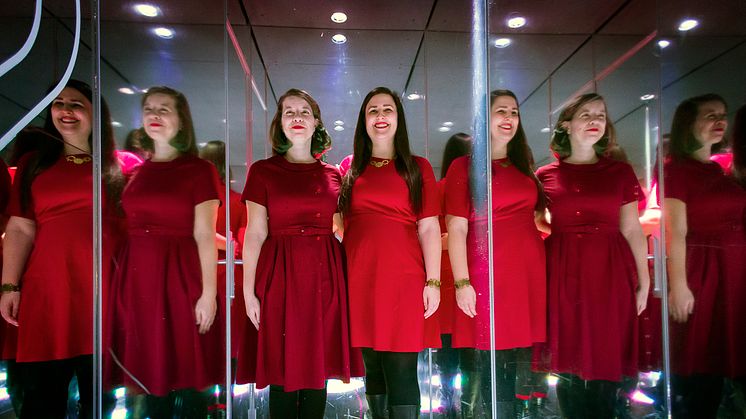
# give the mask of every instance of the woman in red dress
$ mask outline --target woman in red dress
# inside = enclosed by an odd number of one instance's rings
[[[118,257],[118,269],[111,284],[107,323],[105,350],[112,363],[108,363],[110,379],[106,384],[125,385],[131,392],[148,394],[148,413],[152,417],[162,417],[167,415],[206,416],[206,401],[199,392],[207,387],[224,381],[224,356],[223,327],[213,325],[217,310],[215,226],[219,201],[217,172],[214,166],[198,157],[192,120],[187,101],[183,94],[167,87],[151,87],[142,98],[143,124],[146,133],[154,142],[153,156],[139,167],[122,194],[122,204],[128,223],[127,240]],[[175,403],[166,396],[181,399]]]
[[[638,200],[643,199],[637,178],[630,165],[607,157],[616,147],[614,127],[608,119],[606,106],[602,96],[590,93],[577,97],[561,111],[551,143],[558,160],[537,170],[537,176],[543,185],[551,215],[551,235],[546,239],[548,286],[548,332],[542,366],[560,375],[557,392],[561,410],[567,417],[612,418],[617,391],[624,376],[637,377],[637,317],[645,308],[649,286],[646,243],[638,218]]]
[[[5,320],[18,327],[17,370],[23,392],[22,417],[64,418],[67,410],[68,387],[73,375],[77,376],[80,395],[79,413],[83,418],[93,416],[93,310],[92,237],[93,217],[91,136],[92,130],[92,93],[88,84],[71,79],[67,85],[53,101],[47,112],[45,129],[55,140],[41,141],[20,159],[9,206],[10,219],[7,226],[3,252],[2,293],[0,309]],[[108,108],[102,99],[102,157],[104,192],[104,219],[102,223],[104,240],[104,283],[108,276],[108,264],[116,237],[113,217],[124,180],[115,157],[113,135]]]
[[[341,178],[336,167],[323,162],[319,159],[331,147],[331,139],[324,127],[318,103],[306,91],[291,89],[279,99],[277,111],[269,128],[274,156],[251,165],[242,199],[246,201],[249,221],[244,240],[244,293],[246,314],[251,322],[245,327],[258,329],[258,346],[240,351],[238,362],[238,382],[255,381],[258,387],[270,386],[270,416],[274,418],[323,418],[326,404],[326,380],[332,378],[349,381],[350,376],[362,374],[360,356],[350,347],[347,296],[342,246],[333,234],[334,219],[338,220],[337,207]]]
[[[526,408],[534,390],[531,378],[531,348],[534,343],[544,342],[546,335],[546,275],[544,246],[537,225],[542,225],[545,204],[542,189],[533,172],[533,159],[521,123],[517,100],[514,94],[506,89],[491,92],[490,133],[491,137],[493,245],[495,346],[491,346],[490,335],[489,266],[485,246],[480,246],[479,235],[487,231],[487,218],[475,214],[475,206],[479,205],[472,197],[470,185],[478,177],[470,176],[470,157],[456,159],[448,173],[446,185],[446,210],[449,235],[450,258],[455,282],[457,303],[460,309],[455,314],[453,338],[454,347],[476,348],[481,351],[495,350],[498,368],[497,381],[497,409],[500,416],[512,417],[522,406]],[[485,371],[489,370],[488,358],[481,368]],[[480,357],[489,356],[489,352],[481,352]],[[490,393],[485,391],[484,397],[489,401]]]
[[[345,221],[344,245],[347,255],[352,345],[362,348],[366,371],[366,395],[373,418],[386,417],[387,405],[391,418],[415,418],[419,413],[420,396],[417,377],[417,355],[425,347],[440,347],[438,326],[427,321],[437,310],[439,302],[441,240],[438,218],[440,208],[437,186],[432,168],[426,159],[411,154],[403,108],[397,95],[387,88],[379,87],[368,93],[361,106],[355,132],[353,160],[344,182],[340,203]]]
[[[727,125],[727,108],[723,98],[713,93],[684,100],[677,108],[672,121],[670,155],[664,166],[664,208],[668,239],[669,307],[672,320],[671,330],[674,403],[673,410],[676,418],[715,418],[720,404],[724,376],[742,384],[746,376],[746,360],[742,354],[746,343],[746,265],[746,191],[732,178],[725,175],[721,167],[710,160],[712,148],[723,141]]]

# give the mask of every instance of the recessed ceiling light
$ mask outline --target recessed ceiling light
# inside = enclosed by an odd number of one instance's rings
[[[346,36],[342,34],[336,34],[332,37],[332,41],[336,44],[344,44],[347,40]]]
[[[526,23],[526,19],[521,16],[517,16],[512,18],[508,19],[507,23],[508,27],[513,28],[518,28],[523,27]]]
[[[122,124],[120,122],[116,121],[112,121],[112,126],[117,127],[122,127]]]
[[[148,17],[155,17],[159,15],[159,11],[157,7],[149,4],[138,4],[134,6],[135,11],[141,15]]]
[[[334,127],[334,130],[339,132],[344,130],[346,128],[342,127],[344,126],[338,125]]]
[[[692,19],[686,19],[679,24],[678,29],[680,31],[688,31],[698,26],[699,24],[698,20]]]
[[[671,42],[667,40],[663,39],[658,41],[657,45],[662,49],[666,48],[666,47],[670,46]]]
[[[446,127],[451,127],[455,124],[453,122],[449,121],[444,121],[442,125]]]
[[[544,133],[549,133],[551,131],[550,127],[545,127],[541,129],[541,132]]]
[[[447,132],[451,130],[451,128],[444,126],[442,126],[438,128],[438,131],[443,132]]]
[[[174,31],[171,29],[163,27],[158,27],[153,30],[154,33],[158,36],[165,39],[170,39],[174,37]]]
[[[644,101],[648,101],[654,99],[656,96],[653,94],[646,94],[642,96],[641,95],[640,100]]]
[[[347,21],[347,16],[345,13],[341,12],[336,12],[331,15],[331,18],[332,22],[340,24],[343,23]]]
[[[420,99],[422,97],[420,94],[416,93],[412,93],[407,95],[407,99],[411,101]]]
[[[508,47],[511,43],[511,40],[508,38],[500,38],[496,40],[494,44],[497,48],[504,48]]]
[[[122,87],[118,89],[119,92],[124,94],[131,95],[135,94],[135,92],[132,88],[128,87]]]
[[[202,142],[198,143],[198,145],[199,147],[203,147],[207,145],[207,142]]]
[[[335,126],[340,126],[344,125],[344,122],[341,120],[336,120],[334,123]]]

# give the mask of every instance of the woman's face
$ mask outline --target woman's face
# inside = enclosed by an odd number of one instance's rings
[[[491,107],[491,124],[490,128],[491,138],[493,142],[508,143],[516,134],[520,120],[518,105],[515,99],[510,96],[499,96],[494,101]]]
[[[169,95],[160,93],[155,93],[147,97],[144,102],[142,111],[143,125],[145,131],[149,137],[158,142],[167,142],[175,138],[181,128],[181,124],[176,107],[176,99]]]
[[[74,88],[66,87],[60,93],[54,100],[51,105],[51,116],[55,127],[64,139],[77,138],[83,138],[87,139],[90,135],[92,128],[92,104],[84,95]]]
[[[282,129],[284,134],[292,144],[308,141],[312,136],[319,121],[314,118],[313,111],[309,103],[305,100],[296,96],[289,96],[284,99],[282,105],[282,116],[281,121]]]
[[[694,136],[703,146],[712,145],[722,141],[727,127],[727,110],[724,103],[717,101],[703,103],[699,107],[697,117],[692,128]]]
[[[395,102],[393,98],[387,94],[383,93],[375,95],[370,99],[365,108],[366,120],[366,130],[372,141],[393,141],[394,136],[398,125],[398,116]]]
[[[605,103],[601,100],[597,100],[583,104],[576,112],[571,119],[563,124],[570,137],[571,144],[591,146],[597,143],[603,137],[606,127],[606,108]]]

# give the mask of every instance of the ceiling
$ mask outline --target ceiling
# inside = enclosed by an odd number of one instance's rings
[[[438,171],[443,144],[454,131],[473,132],[472,82],[475,69],[472,2],[463,0],[383,0],[375,2],[332,0],[287,1],[233,0],[207,2],[203,0],[147,0],[159,7],[161,15],[151,19],[133,13],[134,1],[104,0],[101,9],[102,88],[115,120],[122,125],[115,129],[119,140],[140,123],[139,96],[118,93],[120,86],[141,89],[166,83],[184,92],[189,99],[200,141],[229,138],[237,189],[243,182],[246,161],[266,156],[267,125],[274,112],[276,98],[292,86],[307,90],[320,103],[324,120],[335,141],[328,158],[333,163],[350,153],[355,121],[362,99],[372,87],[384,85],[406,94],[420,93],[421,99],[404,101],[414,152],[428,156]],[[562,103],[585,87],[605,95],[622,143],[641,175],[644,164],[645,104],[639,97],[650,92],[663,99],[648,102],[649,132],[654,139],[659,124],[664,132],[676,103],[687,96],[712,91],[725,95],[734,110],[746,101],[746,86],[740,73],[746,64],[746,3],[742,0],[716,0],[707,3],[693,0],[499,1],[490,2],[488,61],[491,88],[510,88],[519,96],[523,123],[538,161],[547,162],[548,128]],[[73,0],[44,1],[44,13],[37,43],[23,62],[0,79],[0,132],[5,132],[43,97],[47,87],[63,73],[71,51],[75,11]],[[31,28],[33,0],[0,3],[0,19],[5,35],[0,43],[0,57],[4,61],[22,46]],[[83,28],[74,77],[91,80],[90,4],[83,0]],[[700,26],[686,34],[675,29],[684,17],[700,19]],[[150,31],[160,24],[176,31],[172,39],[159,39]],[[506,19],[520,14],[528,19],[526,27],[508,29]],[[348,22],[336,25],[328,18],[335,10],[347,13]],[[499,37],[510,37],[512,44],[499,50],[491,43]],[[226,16],[236,36],[235,44],[225,34],[223,24]],[[348,38],[344,45],[332,44],[331,37],[340,32]],[[672,41],[664,51],[655,45],[660,37]],[[344,131],[331,131],[335,121],[343,121]],[[452,123],[450,132],[440,132],[444,122]],[[243,69],[238,56],[244,55],[247,72]]]

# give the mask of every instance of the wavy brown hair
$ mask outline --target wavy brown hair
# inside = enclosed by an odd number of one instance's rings
[[[194,128],[193,120],[188,102],[184,94],[172,88],[165,86],[155,86],[149,88],[146,93],[142,96],[141,107],[144,107],[146,99],[155,94],[163,94],[172,97],[175,102],[176,109],[181,127],[174,138],[169,141],[169,144],[181,153],[195,156],[199,155],[196,143],[196,136]],[[152,144],[152,139],[144,133],[145,142]]]
[[[308,93],[300,89],[292,88],[280,97],[277,103],[277,110],[270,125],[269,134],[274,155],[284,155],[291,148],[292,144],[285,135],[282,128],[282,123],[283,103],[286,98],[291,97],[297,97],[307,102],[311,108],[315,120],[317,124],[312,135],[311,146],[311,152],[315,159],[320,159],[331,147],[332,140],[324,126],[319,105]]]
[[[607,112],[605,128],[604,134],[601,138],[593,147],[597,155],[611,158],[615,157],[614,150],[617,146],[616,131],[614,126],[611,120],[608,116],[608,110],[604,98],[596,93],[587,93],[577,97],[562,109],[550,142],[550,148],[558,159],[563,159],[570,156],[572,149],[571,150],[570,136],[563,124],[570,121],[583,105],[597,101],[602,101]]]
[[[727,103],[723,97],[713,93],[706,94],[689,98],[681,102],[677,107],[673,117],[670,135],[670,146],[669,151],[670,155],[677,159],[686,158],[703,146],[694,135],[693,128],[699,113],[700,106],[709,102],[718,102],[723,104],[727,111]],[[718,151],[726,142],[724,137],[722,141],[712,146],[712,152]]]

